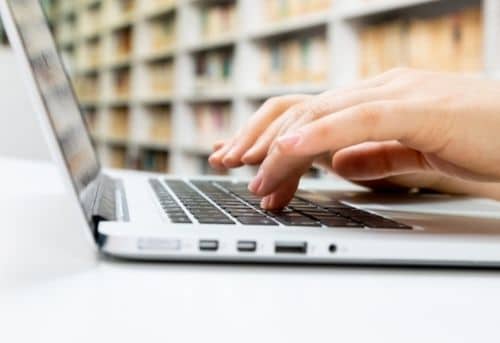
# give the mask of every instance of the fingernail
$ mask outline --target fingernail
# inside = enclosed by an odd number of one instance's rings
[[[291,135],[286,135],[281,137],[277,139],[278,144],[283,147],[286,148],[292,148],[297,145],[300,141],[301,140],[301,136],[297,134],[293,134]]]
[[[256,152],[252,149],[250,150],[243,155],[241,159],[242,159],[243,162],[247,161],[252,158],[255,153]]]
[[[232,157],[233,156],[226,156],[222,161],[223,164],[227,166],[228,165],[230,165],[234,163],[234,161]]]
[[[223,161],[223,163],[233,163],[237,162],[238,158],[238,149],[236,148],[232,148],[226,155],[226,156]]]
[[[263,198],[260,205],[262,209],[267,209],[270,203],[270,199],[269,197],[265,197],[264,200]]]
[[[214,155],[216,154],[213,154],[209,156],[208,161],[211,163],[215,163],[216,156]]]
[[[253,193],[257,193],[262,183],[263,179],[263,174],[260,170],[259,173],[257,175],[249,185],[248,189]]]

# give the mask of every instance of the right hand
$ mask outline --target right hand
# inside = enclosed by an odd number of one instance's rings
[[[496,120],[494,109],[500,109],[500,103],[489,95],[498,91],[498,83],[464,78],[445,74],[400,70],[395,70],[345,89],[326,92],[316,97],[297,95],[272,99],[265,103],[244,129],[231,141],[225,144],[209,159],[214,167],[231,168],[246,164],[260,164],[265,158],[269,168],[269,154],[276,139],[284,133],[305,125],[312,120],[320,122],[323,115],[329,117],[321,123],[335,118],[335,113],[345,109],[353,109],[369,95],[377,96],[420,105],[427,103],[427,109],[433,109],[432,117],[439,121],[443,108],[471,121],[466,126],[475,128],[475,135],[495,132],[495,127],[482,125],[478,118],[482,116],[487,121]],[[275,163],[273,172],[278,174],[277,178],[284,180],[273,197],[280,200],[271,207],[285,205],[294,192],[301,175],[308,169],[313,161],[320,162],[348,179],[354,179],[369,185],[394,185],[413,188],[418,187],[429,188],[448,192],[487,195],[493,191],[497,194],[498,184],[478,182],[477,177],[482,180],[481,169],[486,176],[491,171],[486,168],[478,169],[477,174],[466,172],[462,169],[458,170],[461,175],[454,175],[457,168],[451,168],[445,164],[444,174],[438,167],[434,170],[410,171],[394,166],[397,170],[385,170],[388,166],[383,163],[384,153],[390,152],[389,161],[400,161],[392,152],[404,151],[398,142],[368,143],[363,142],[330,152],[320,147],[333,144],[317,139],[309,144],[307,149],[324,155],[304,154],[278,154],[280,163]],[[335,137],[324,137],[333,143],[339,139],[347,139],[352,129],[337,132]],[[485,156],[478,156],[477,163],[496,160],[485,160]],[[401,120],[411,119],[401,112]],[[425,102],[416,102],[417,99],[429,99]],[[491,170],[498,170],[498,166],[492,166]],[[421,144],[432,144],[430,140]],[[384,95],[383,91],[393,91]],[[276,149],[271,153],[276,156]],[[371,179],[379,179],[375,183]]]

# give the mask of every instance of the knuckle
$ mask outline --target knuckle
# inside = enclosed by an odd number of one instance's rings
[[[288,124],[297,120],[304,112],[306,107],[304,104],[300,103],[292,106],[286,111],[285,115],[286,119],[286,123]]]
[[[317,130],[315,133],[315,134],[318,138],[322,140],[327,138],[328,137],[329,137],[331,131],[329,125],[321,125]]]
[[[312,104],[306,108],[303,114],[305,120],[309,121],[313,121],[316,120],[324,115],[324,113],[328,113],[331,106],[329,104],[326,99],[319,99],[316,103]]]
[[[290,116],[295,119],[301,119],[301,121],[313,121],[321,117],[323,113],[328,112],[329,105],[326,99],[317,98],[314,102],[312,101],[295,105],[290,110]]]
[[[389,113],[391,110],[389,104],[384,102],[377,103],[366,104],[358,106],[357,111],[359,122],[363,127],[367,133],[367,137],[371,140],[377,140],[379,135],[379,131],[381,124],[383,120],[384,113]]]
[[[275,96],[270,98],[265,101],[262,107],[269,108],[267,107],[273,108],[280,107],[284,102],[285,101],[283,97],[279,96]]]
[[[380,120],[380,105],[371,104],[368,104],[364,105],[360,105],[357,110],[358,115],[362,124],[363,125],[367,127],[373,127],[378,125]]]

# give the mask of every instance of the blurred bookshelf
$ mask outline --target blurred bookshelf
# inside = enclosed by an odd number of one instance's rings
[[[288,93],[317,93],[399,66],[405,66],[495,77],[500,73],[500,2],[495,0],[79,0],[46,0],[45,4],[57,41],[73,80],[97,148],[105,165],[118,168],[133,168],[181,174],[213,173],[206,161],[214,142],[231,136],[267,98]],[[237,176],[248,176],[255,172],[253,167],[230,172]]]

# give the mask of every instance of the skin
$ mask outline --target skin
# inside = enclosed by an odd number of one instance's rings
[[[297,189],[301,177],[315,163],[347,179],[375,189],[396,189],[425,188],[440,192],[500,198],[500,82],[440,73],[402,69],[395,69],[379,76],[353,85],[314,96],[300,94],[274,98],[267,101],[232,140],[216,144],[209,161],[215,169],[235,168],[244,165],[260,165],[259,171],[248,187],[252,192],[263,197],[261,207],[268,209],[279,209],[288,204]]]

